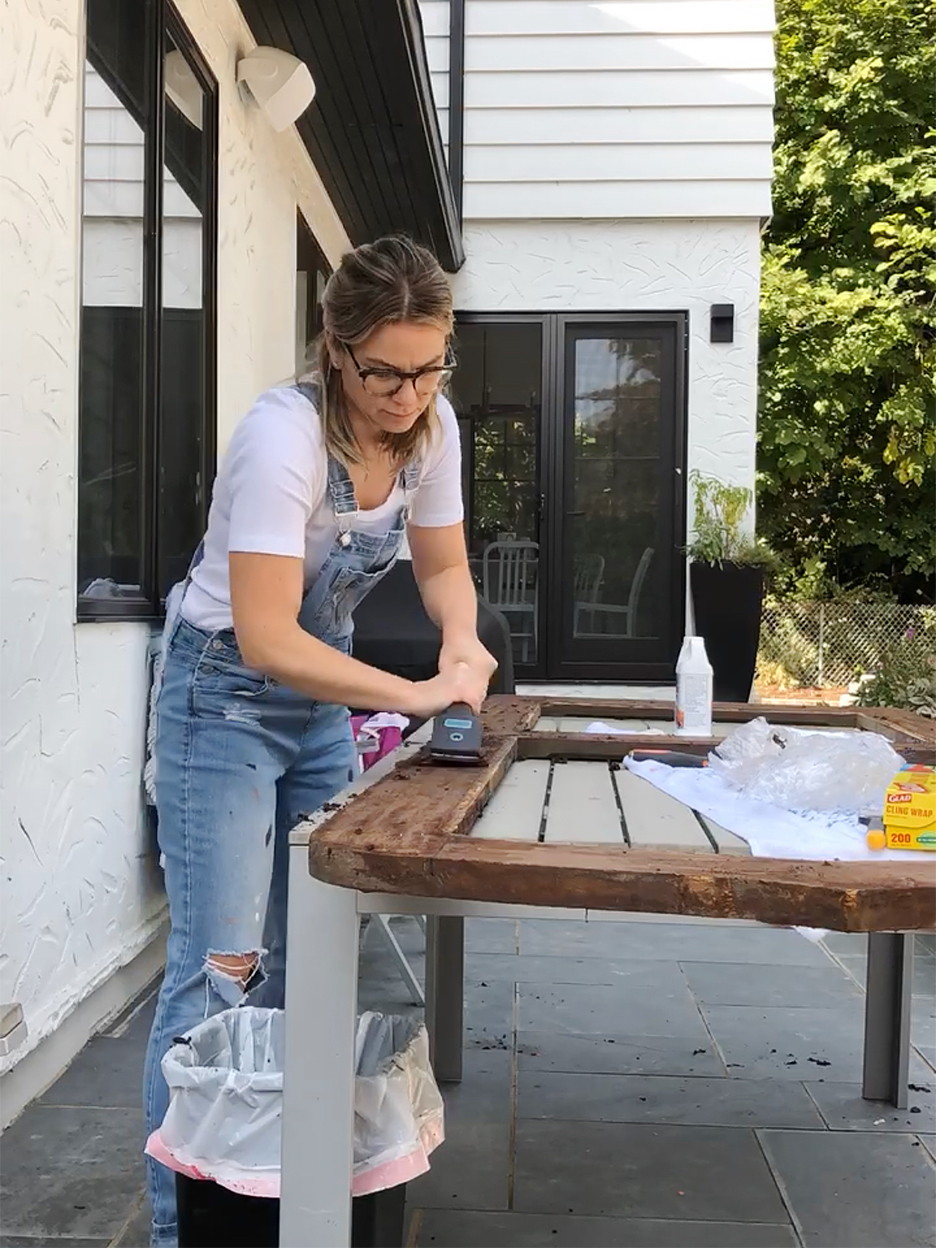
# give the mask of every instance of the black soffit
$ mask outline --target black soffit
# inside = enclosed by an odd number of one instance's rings
[[[258,43],[288,50],[308,65],[316,85],[316,96],[296,127],[354,246],[391,232],[405,232],[432,248],[447,271],[455,272],[464,261],[460,223],[449,178],[431,88],[417,0],[240,0],[241,8]]]

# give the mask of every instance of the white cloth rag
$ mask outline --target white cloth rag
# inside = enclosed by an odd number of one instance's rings
[[[936,867],[933,854],[923,851],[871,850],[866,843],[866,829],[853,811],[790,811],[775,805],[753,801],[735,790],[719,776],[708,769],[676,768],[654,761],[637,762],[625,757],[626,768],[679,801],[747,841],[754,856],[814,860],[873,860],[928,861]]]

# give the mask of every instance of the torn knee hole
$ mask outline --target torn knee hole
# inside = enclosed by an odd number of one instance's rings
[[[244,991],[259,969],[260,959],[260,953],[238,954],[212,954],[206,958],[206,971],[211,975],[219,976],[237,983]]]

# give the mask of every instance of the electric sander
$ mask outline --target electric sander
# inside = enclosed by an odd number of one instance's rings
[[[481,761],[481,720],[466,704],[456,703],[435,717],[429,750],[432,761],[436,763],[478,765]]]

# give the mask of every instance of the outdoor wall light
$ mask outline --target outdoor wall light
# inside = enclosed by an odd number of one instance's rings
[[[164,70],[166,95],[182,115],[197,129],[202,129],[202,116],[204,92],[193,71],[181,52],[176,49],[166,54]]]
[[[710,343],[729,343],[734,341],[734,304],[712,304],[711,308],[710,331]]]
[[[308,108],[315,95],[315,85],[307,65],[290,54],[277,48],[259,46],[238,61],[236,73],[237,81],[245,84],[257,105],[277,132],[285,130]]]

